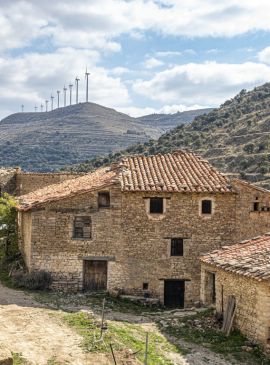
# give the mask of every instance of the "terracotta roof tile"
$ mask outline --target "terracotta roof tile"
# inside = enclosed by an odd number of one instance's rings
[[[201,257],[200,260],[205,263],[221,268],[227,271],[254,278],[259,281],[264,280],[270,280],[270,233],[248,240],[243,241],[237,244],[227,247],[220,250],[216,250],[208,254]]]
[[[216,192],[226,193],[232,191],[227,178],[211,166],[208,162],[191,152],[179,151],[171,154],[147,156],[141,155],[123,158],[119,163],[115,163],[109,168],[101,168],[96,171],[74,179],[65,181],[61,183],[49,186],[20,197],[20,210],[27,210],[33,207],[50,201],[62,199],[72,195],[102,188],[102,187],[117,183],[121,184],[122,191],[182,192],[207,192],[211,193]]]
[[[147,156],[133,156],[124,158],[122,161],[123,170],[120,174],[120,179],[123,190],[131,191],[184,192],[230,192],[229,181],[226,177],[215,169],[205,160],[191,152],[182,151],[178,151],[171,154]]]
[[[67,180],[61,183],[51,185],[22,196],[19,199],[20,203],[19,210],[28,210],[39,205],[50,201],[59,200],[68,197],[98,189],[114,184],[119,183],[116,171],[105,168],[100,168],[94,172],[71,180]]]

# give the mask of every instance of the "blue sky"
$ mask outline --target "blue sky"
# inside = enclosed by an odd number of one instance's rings
[[[80,101],[85,101],[85,84],[84,73],[86,65],[91,73],[89,90],[90,100],[135,116],[158,112],[168,113],[202,107],[216,106],[238,93],[243,87],[249,89],[270,80],[270,2],[266,0],[248,0],[244,1],[226,0],[219,2],[212,0],[79,0],[55,0],[51,2],[43,0],[24,1],[14,0],[0,0],[0,118],[19,110],[23,103],[25,111],[34,111],[35,104],[38,108],[59,89],[62,93],[64,84],[74,83],[75,76],[80,77]],[[63,97],[61,93],[61,105]]]

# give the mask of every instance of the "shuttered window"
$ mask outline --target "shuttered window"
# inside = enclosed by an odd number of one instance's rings
[[[83,238],[88,239],[86,238],[91,238],[91,233],[92,235],[91,228],[91,218],[87,216],[78,216],[74,218],[73,237],[76,238]]]
[[[172,238],[171,241],[171,256],[183,256],[183,238]]]

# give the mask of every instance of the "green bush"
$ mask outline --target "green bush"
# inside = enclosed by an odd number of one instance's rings
[[[23,288],[31,290],[44,290],[49,289],[50,286],[52,282],[52,279],[51,274],[45,271],[41,270],[42,271],[36,271],[29,273],[18,272],[13,275],[13,278],[17,287]]]

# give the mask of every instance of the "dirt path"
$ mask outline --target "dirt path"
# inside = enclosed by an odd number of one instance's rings
[[[97,354],[86,354],[80,346],[82,338],[61,320],[61,311],[52,310],[35,301],[28,295],[20,291],[7,288],[0,283],[0,344],[13,352],[21,354],[27,361],[29,365],[42,365],[57,364],[66,365],[70,364],[75,365],[109,365],[113,364],[112,360],[107,355]],[[181,348],[188,350],[189,354],[183,355],[176,353],[167,353],[166,357],[172,361],[174,365],[241,365],[234,362],[228,361],[204,347],[182,341],[177,341]],[[152,319],[142,316],[125,314],[125,313],[114,312],[110,314],[111,319],[118,321],[125,321],[140,324],[147,332],[156,332],[161,334]],[[133,363],[131,362],[126,362],[125,365]],[[54,358],[55,362],[51,362]]]
[[[47,365],[48,361],[54,359],[61,364],[87,365],[90,364],[110,365],[109,361],[105,356],[88,354],[87,356],[80,347],[81,338],[74,331],[64,324],[63,324],[55,311],[49,310],[43,307],[38,303],[34,301],[27,295],[22,292],[7,288],[0,284],[0,342],[2,346],[7,347],[11,352],[19,353],[32,365]]]

